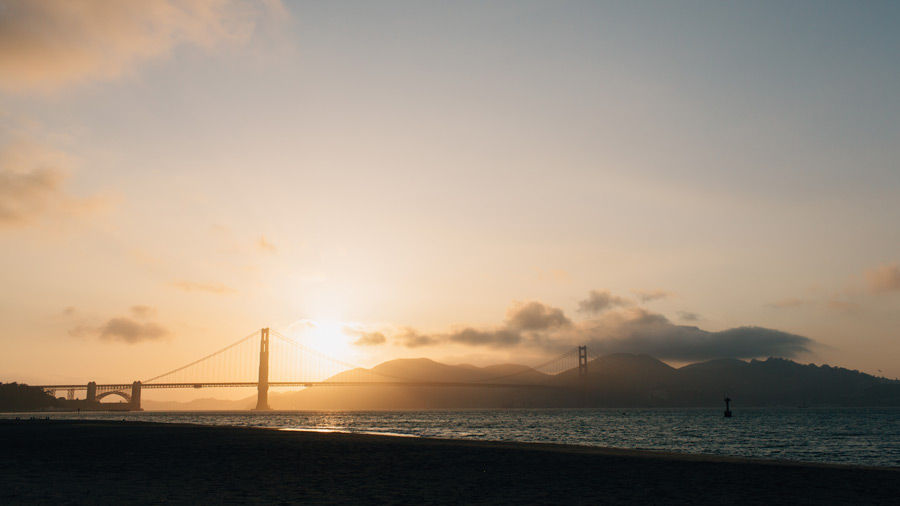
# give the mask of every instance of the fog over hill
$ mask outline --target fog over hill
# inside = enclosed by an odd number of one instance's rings
[[[724,394],[734,399],[733,406],[900,406],[900,382],[828,365],[805,365],[779,358],[760,360],[717,359],[674,368],[649,355],[619,353],[602,356],[588,363],[588,377],[584,389],[576,369],[556,375],[547,375],[517,363],[478,367],[470,365],[447,365],[428,359],[399,359],[386,362],[367,370],[378,375],[374,381],[393,382],[408,380],[423,382],[541,384],[558,388],[395,386],[318,387],[286,392],[270,391],[269,401],[272,408],[288,410],[472,408],[541,407],[721,407]],[[189,403],[164,403],[145,401],[145,409],[245,409],[255,405],[255,395],[240,401],[224,401],[217,405],[211,398]],[[356,371],[347,371],[330,378],[331,381],[354,381]]]

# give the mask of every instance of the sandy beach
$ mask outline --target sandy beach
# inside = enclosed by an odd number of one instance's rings
[[[497,443],[223,427],[102,421],[4,420],[0,422],[0,504],[577,504],[897,504],[900,493],[900,469],[805,464],[546,444]]]

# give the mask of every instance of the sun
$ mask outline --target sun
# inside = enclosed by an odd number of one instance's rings
[[[302,320],[291,325],[290,335],[300,344],[317,352],[337,360],[350,361],[356,354],[351,343],[354,337],[347,333],[350,323],[337,320]]]

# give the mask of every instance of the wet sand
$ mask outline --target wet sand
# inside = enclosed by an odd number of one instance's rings
[[[544,444],[498,443],[379,436],[110,421],[0,420],[0,504],[525,504],[802,504],[900,504],[900,469],[806,464]]]

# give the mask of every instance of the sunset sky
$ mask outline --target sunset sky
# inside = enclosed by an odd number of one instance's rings
[[[369,367],[394,357],[427,357],[451,364],[540,363],[582,343],[595,353],[644,352],[674,365],[719,357],[760,358],[776,356],[846,367],[892,378],[900,375],[900,3],[892,1],[695,2],[691,1],[292,2],[239,0],[109,2],[0,0],[0,381],[40,383],[132,382],[184,365],[266,326],[345,362]]]

